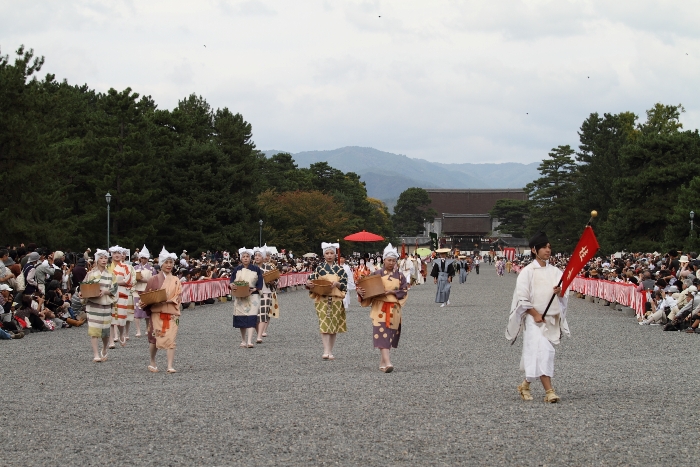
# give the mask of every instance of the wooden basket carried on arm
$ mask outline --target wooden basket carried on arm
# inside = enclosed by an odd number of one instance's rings
[[[142,305],[150,305],[165,302],[167,299],[167,295],[165,289],[159,289],[154,291],[144,292],[139,294],[139,299]]]
[[[366,299],[374,297],[385,293],[384,284],[380,275],[370,275],[358,280],[356,286],[365,289],[365,295],[362,297]]]
[[[327,280],[320,279],[316,279],[311,282],[315,285],[312,286],[311,291],[319,295],[331,295],[333,287],[333,283]]]
[[[231,293],[233,297],[243,298],[247,297],[251,295],[250,286],[248,282],[242,281],[236,281],[231,284],[236,286],[236,290]]]
[[[94,282],[92,283],[80,283],[80,292],[83,298],[94,298],[100,296],[100,282]]]
[[[263,278],[265,283],[269,283],[279,279],[280,275],[280,271],[276,269],[274,269],[263,274]]]

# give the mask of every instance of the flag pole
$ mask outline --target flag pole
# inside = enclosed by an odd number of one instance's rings
[[[542,315],[542,316],[543,321],[546,315],[551,305],[557,293],[553,294],[545,310]],[[595,217],[597,217],[597,211],[593,210],[592,212],[591,210],[591,217],[588,222],[584,228],[584,232],[586,227],[590,227],[592,222]],[[563,274],[557,285],[557,287],[560,287],[562,283],[563,279]]]

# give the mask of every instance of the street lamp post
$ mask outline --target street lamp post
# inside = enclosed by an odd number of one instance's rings
[[[263,220],[259,220],[260,231],[259,238],[259,247],[263,246],[262,245],[262,232]]]
[[[690,234],[692,238],[694,226],[694,215],[695,215],[694,211],[690,211]]]
[[[109,250],[110,244],[110,203],[112,195],[108,192],[105,196],[105,197],[107,204],[107,250]]]

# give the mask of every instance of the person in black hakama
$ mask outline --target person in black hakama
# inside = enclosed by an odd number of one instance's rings
[[[436,250],[440,257],[433,262],[433,266],[431,274],[437,287],[435,302],[442,304],[439,306],[443,307],[450,304],[449,299],[452,279],[455,275],[455,271],[452,259],[447,259],[447,254],[450,250],[446,248]]]

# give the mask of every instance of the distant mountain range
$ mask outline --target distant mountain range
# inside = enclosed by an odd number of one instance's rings
[[[433,188],[524,188],[526,184],[539,177],[538,162],[528,164],[514,163],[447,164],[431,162],[369,148],[352,146],[326,151],[308,151],[291,154],[299,167],[307,167],[313,163],[325,161],[331,166],[344,172],[356,172],[366,184],[369,196],[383,201],[392,209],[401,192],[410,187]],[[280,150],[268,150],[263,151],[268,157],[284,151]]]

